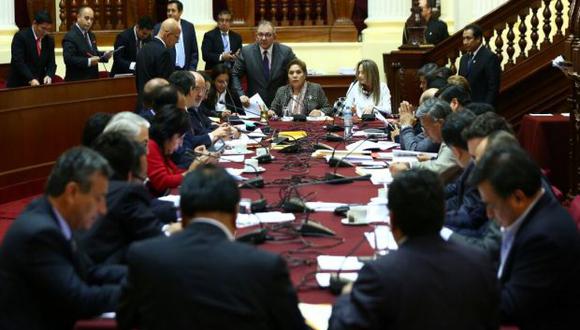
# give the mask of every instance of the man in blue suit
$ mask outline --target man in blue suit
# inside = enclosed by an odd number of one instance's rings
[[[435,172],[423,169],[412,169],[398,174],[390,186],[388,194],[391,228],[400,248],[364,266],[359,273],[350,293],[339,297],[334,307],[329,323],[329,329],[493,329],[497,329],[499,324],[497,281],[490,260],[478,250],[445,241],[439,235],[445,216],[443,185]]]
[[[193,23],[181,18],[183,11],[183,6],[182,2],[175,0],[170,0],[167,4],[167,18],[173,18],[180,24],[181,32],[178,43],[172,48],[170,48],[170,52],[172,60],[175,64],[175,70],[188,70],[195,71],[197,67],[199,55],[198,54],[198,47],[195,29]],[[157,24],[154,29],[154,34],[157,34],[160,28],[160,24]]]
[[[72,329],[76,320],[97,316],[105,312],[115,311],[120,293],[119,283],[125,280],[126,268],[121,266],[94,267],[76,243],[75,230],[90,228],[98,216],[107,213],[106,197],[109,177],[111,170],[106,160],[94,151],[85,147],[78,147],[65,152],[57,161],[48,179],[45,195],[32,202],[10,227],[0,249],[0,329]]]
[[[502,324],[515,324],[521,329],[580,329],[580,320],[578,313],[580,306],[580,238],[574,222],[568,212],[542,187],[540,170],[522,148],[512,146],[492,148],[486,151],[477,164],[472,174],[471,183],[477,185],[483,201],[487,206],[488,217],[496,220],[502,228],[502,242],[500,254],[500,264],[497,275],[501,286],[501,300],[500,307]]]

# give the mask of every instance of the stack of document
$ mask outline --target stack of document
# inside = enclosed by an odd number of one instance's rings
[[[334,256],[322,255],[317,257],[317,261],[319,270],[324,271],[316,274],[316,278],[317,282],[320,287],[328,287],[330,284],[330,278],[338,272],[340,271],[340,278],[342,278],[351,281],[355,281],[358,275],[358,270],[362,269],[363,263],[358,260],[358,257],[354,256],[345,257],[343,256]]]
[[[394,148],[398,146],[398,144],[393,142],[388,141],[384,141],[374,142],[366,140],[361,140],[363,141],[358,141],[350,144],[346,146],[346,150],[352,151],[353,150],[371,150],[371,149],[375,150],[377,149],[382,150],[386,150]]]
[[[301,139],[301,138],[305,138],[307,136],[307,132],[302,130],[298,131],[282,131],[278,133],[278,137],[288,137],[290,141],[289,142]]]
[[[374,160],[373,159],[371,155],[367,155],[355,154],[354,153],[350,155],[343,154],[341,155],[334,154],[334,158],[348,161],[352,163],[360,163],[370,161]],[[327,155],[329,156],[325,156],[325,158],[327,162],[331,159],[332,155]]]
[[[393,180],[392,176],[389,169],[387,168],[378,169],[374,168],[369,168],[361,167],[357,166],[355,169],[355,173],[361,176],[372,175],[370,179],[373,185],[379,185],[390,184]]]
[[[238,214],[236,221],[236,228],[243,228],[263,224],[280,223],[294,221],[295,217],[293,213],[271,212],[261,212],[263,213],[247,214]]]
[[[366,232],[365,236],[370,245],[373,250],[397,250],[398,246],[390,229],[390,227],[386,226],[377,226],[373,232]]]
[[[344,156],[348,154],[353,155],[366,155],[370,156],[372,152],[368,151],[362,151],[356,150],[353,152],[346,150],[329,150],[321,149],[314,152],[310,155],[314,158],[324,158],[332,155],[336,158],[344,157]]]

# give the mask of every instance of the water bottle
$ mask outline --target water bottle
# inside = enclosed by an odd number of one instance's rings
[[[349,138],[352,134],[353,123],[352,118],[352,110],[350,106],[346,106],[343,111],[344,131],[344,136],[345,138]]]

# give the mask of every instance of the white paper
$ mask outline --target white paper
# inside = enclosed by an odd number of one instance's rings
[[[351,162],[358,163],[367,161],[371,161],[373,160],[372,156],[368,155],[354,154],[348,155],[346,158],[345,155],[339,155],[335,154],[334,158],[339,159],[345,160]],[[325,158],[327,162],[331,159],[331,155],[327,155],[329,156],[325,156]]]
[[[346,256],[341,256],[319,255],[317,259],[318,266],[320,270],[328,271],[349,270],[358,270],[363,267],[363,263],[359,261],[358,257],[354,256],[344,257]]]
[[[164,201],[170,202],[174,203],[175,207],[179,207],[180,199],[180,195],[166,195],[168,196],[163,196],[158,198],[159,200]]]
[[[116,313],[114,312],[108,312],[101,314],[101,316],[99,317],[106,319],[115,319],[116,317]]]
[[[388,226],[376,226],[375,231],[371,232],[366,232],[365,235],[370,245],[373,250],[386,250],[384,249],[393,250],[397,250],[398,246],[390,229]],[[375,232],[376,234],[376,242],[379,249],[375,248]]]
[[[436,153],[432,153],[415,151],[405,150],[393,150],[393,157],[415,157],[419,155],[425,155],[429,156],[433,158],[437,157],[439,155]]]
[[[263,213],[247,214],[238,214],[236,221],[237,228],[243,228],[257,225],[261,224],[272,223],[276,223],[289,222],[295,220],[295,216],[291,213],[273,212],[261,212]]]
[[[549,117],[554,115],[550,113],[549,113],[531,113],[528,115],[535,117]]]
[[[367,141],[363,140],[362,141],[358,141],[350,144],[345,147],[347,151],[357,150],[378,149],[382,150],[386,150],[391,149],[397,146],[399,144],[392,142],[388,141],[384,141],[374,142],[366,140]]]
[[[249,107],[244,107],[244,109],[247,115],[249,114],[260,117],[260,115],[261,111],[260,106],[265,106],[265,103],[261,97],[258,93],[255,93],[249,100],[250,104]]]
[[[338,207],[345,206],[349,205],[344,203],[323,202],[307,202],[306,205],[308,208],[312,209],[317,212],[334,212],[334,210]]]
[[[258,128],[253,131],[247,134],[247,137],[250,138],[261,138],[266,137],[266,136],[261,129],[262,128]]]
[[[307,325],[316,330],[326,330],[328,327],[328,322],[331,315],[332,309],[332,304],[313,304],[299,303],[298,306],[302,315],[306,321]]]
[[[226,171],[233,177],[238,181],[243,181],[248,179],[246,178],[241,175],[243,173],[243,169],[226,168]]]
[[[239,163],[244,162],[245,156],[246,155],[221,155],[219,161],[221,163],[225,163],[234,162]]]
[[[569,117],[570,115],[570,113],[561,113],[562,116]]]
[[[323,115],[324,116],[319,116],[315,117],[311,116],[307,116],[307,119],[305,119],[309,122],[318,122],[328,120],[332,119],[331,118]]]
[[[370,179],[373,185],[379,185],[390,184],[393,180],[392,176],[388,168],[377,169],[371,168],[357,167],[355,171],[357,174],[362,176],[367,175],[372,175]]]
[[[330,284],[330,277],[335,274],[328,273],[318,273],[315,275],[318,285],[321,287],[328,287]],[[340,274],[340,278],[343,279],[354,282],[357,278],[358,277],[358,273],[351,272],[347,272],[345,273],[341,272]]]
[[[259,115],[255,115],[250,113],[245,114],[247,115],[239,115],[239,118],[242,119],[246,120],[253,119],[259,119],[260,117]],[[252,123],[254,122],[252,121],[247,121]]]

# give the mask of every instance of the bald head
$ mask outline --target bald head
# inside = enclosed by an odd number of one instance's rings
[[[191,71],[195,78],[195,87],[193,91],[194,97],[194,107],[199,107],[205,96],[206,92],[206,86],[204,77],[199,73],[194,71]]]
[[[146,83],[143,90],[143,94],[142,98],[144,108],[147,109],[153,108],[153,103],[155,95],[157,91],[160,87],[169,85],[169,83],[166,79],[162,78],[153,78]]]
[[[162,22],[160,29],[157,35],[160,38],[165,42],[167,48],[173,48],[178,41],[181,33],[181,29],[180,25],[176,20],[172,18],[168,18]]]

